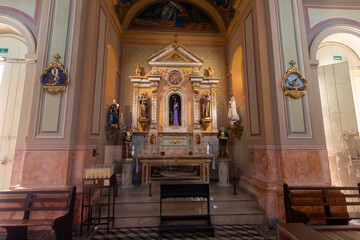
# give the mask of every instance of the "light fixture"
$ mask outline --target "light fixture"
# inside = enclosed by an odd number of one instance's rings
[[[0,62],[5,62],[6,58],[2,56],[0,56]]]

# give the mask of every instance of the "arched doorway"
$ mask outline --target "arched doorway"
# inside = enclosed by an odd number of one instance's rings
[[[19,166],[13,166],[14,153],[17,146],[26,144],[26,137],[28,133],[29,124],[21,124],[27,122],[31,105],[29,99],[32,94],[32,90],[34,82],[34,72],[36,68],[35,59],[34,60],[36,47],[35,40],[31,32],[24,24],[8,16],[0,15],[0,39],[2,51],[0,62],[1,67],[0,96],[0,189],[6,189],[18,183],[18,179],[21,175],[12,175],[12,172],[16,171]]]
[[[354,33],[343,31],[333,32],[322,39],[319,43],[316,52],[316,58],[319,62],[318,71],[318,76],[323,117],[325,134],[332,184],[340,186],[352,186],[357,184],[360,170],[360,141],[359,137],[360,117],[360,54],[360,38]]]
[[[28,48],[24,38],[16,29],[8,25],[0,23],[0,44],[1,48],[0,59],[0,164],[0,189],[5,189],[9,188],[16,142],[20,117],[21,106],[24,88],[26,68],[25,54],[28,52]]]

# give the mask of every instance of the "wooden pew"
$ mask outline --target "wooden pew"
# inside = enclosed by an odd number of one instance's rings
[[[283,183],[286,218],[287,223],[301,222],[306,224],[312,220],[321,221],[325,220],[327,225],[341,225],[348,224],[348,221],[355,219],[360,219],[360,213],[356,211],[352,212],[347,211],[347,206],[360,206],[360,182],[357,187],[290,187],[287,183]],[[346,191],[345,193],[341,191]]]
[[[56,240],[63,240],[72,239],[72,229],[76,192],[76,187],[73,187],[68,190],[62,191],[24,191],[20,190],[12,191],[0,191],[0,212],[7,212],[8,216],[16,214],[18,212],[23,212],[23,215],[21,219],[9,219],[6,216],[4,219],[0,219],[0,227],[5,228],[7,232],[7,239],[27,239],[27,229],[31,226],[50,226],[54,229],[56,236]],[[55,218],[32,218],[31,213],[38,212],[38,211],[57,212],[59,216]]]

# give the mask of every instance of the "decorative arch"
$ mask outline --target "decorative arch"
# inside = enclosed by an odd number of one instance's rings
[[[26,42],[26,44],[28,47],[28,54],[35,54],[36,52],[36,45],[35,40],[33,36],[31,31],[22,23],[15,19],[9,16],[4,15],[0,15],[0,23],[2,23],[10,26],[14,28],[18,31],[19,31],[22,36]]]
[[[170,89],[165,93],[164,110],[165,114],[164,115],[164,130],[166,131],[179,132],[185,132],[187,129],[186,123],[187,109],[186,100],[186,96],[183,90],[179,89],[173,90],[175,89]],[[170,97],[175,94],[176,94],[180,97],[181,101],[181,126],[177,127],[174,127],[170,126],[169,121],[169,111]]]
[[[231,63],[231,74],[232,90],[233,92],[229,94],[234,94],[237,103],[237,107],[244,107],[245,105],[245,98],[244,100],[245,93],[244,72],[243,65],[244,67],[243,51],[243,47],[240,43],[240,45],[238,45],[232,56]]]
[[[211,17],[214,22],[217,26],[219,31],[219,33],[223,34],[227,31],[226,30],[225,24],[220,14],[214,5],[206,1],[202,1],[200,6],[197,0],[184,0],[184,2],[191,4],[197,7],[206,13]],[[159,3],[159,1],[157,0],[139,0],[131,7],[125,15],[123,19],[123,29],[127,30],[129,27],[132,21],[141,11],[154,4]]]
[[[328,37],[335,34],[342,33],[349,34],[359,38],[360,41],[360,29],[351,26],[343,25],[336,25],[325,29],[318,34],[313,40],[310,47],[310,60],[316,60],[316,56],[317,50],[322,42]],[[357,54],[359,55],[358,51]]]

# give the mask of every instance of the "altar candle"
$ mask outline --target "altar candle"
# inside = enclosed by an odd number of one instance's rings
[[[85,178],[88,179],[90,178],[90,169],[85,169]]]
[[[95,169],[91,168],[89,170],[88,168],[89,174],[89,178],[92,178],[90,179],[95,178]]]

